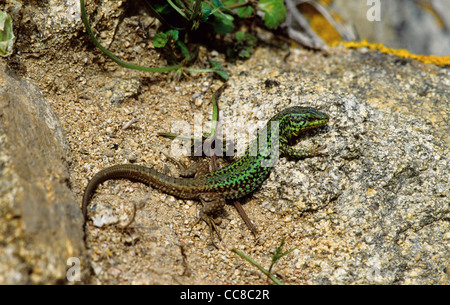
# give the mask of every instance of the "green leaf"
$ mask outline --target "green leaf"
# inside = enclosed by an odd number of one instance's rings
[[[223,1],[217,0],[212,0],[212,3],[216,10],[227,11],[229,13],[233,13],[233,11],[225,6],[222,2]]]
[[[273,29],[280,25],[284,21],[286,17],[286,8],[284,4],[283,0],[258,0],[258,7],[265,13],[264,18],[264,22],[267,28]]]
[[[248,58],[250,57],[250,53],[253,48],[256,44],[258,39],[254,36],[250,34],[242,32],[236,32],[235,35],[236,39],[236,43],[234,49],[238,52],[237,55],[241,58]]]
[[[168,30],[166,33],[168,37],[169,38],[173,41],[177,41],[179,36],[179,34],[178,30],[171,29],[173,30]]]
[[[210,59],[211,60],[209,60],[212,65],[214,69],[215,74],[216,73],[226,81],[229,79],[229,75],[228,74],[225,70],[219,63],[215,61]]]
[[[237,42],[243,42],[246,38],[246,33],[244,32],[239,31],[235,33],[235,35]]]
[[[167,1],[172,8],[180,15],[184,18],[187,19],[189,19],[188,18],[185,13],[183,9],[178,6],[170,0],[167,0]],[[177,3],[183,6],[185,5],[181,2],[177,1]]]
[[[176,42],[178,39],[179,34],[178,30],[168,30],[167,32],[163,33],[158,33],[154,36],[153,41],[154,46],[157,48],[162,48],[166,46],[169,41],[170,40]]]
[[[213,7],[208,4],[204,2],[202,2],[202,6],[201,10],[202,16],[202,21],[207,21],[209,18],[213,10]]]
[[[226,0],[222,1],[225,6],[235,5],[235,4],[246,1],[244,0]]]
[[[173,11],[171,7],[168,3],[162,4],[157,3],[153,3],[152,6],[155,11],[161,14],[166,15],[167,15]]]
[[[212,6],[206,2],[202,2],[202,21],[206,22],[207,20],[212,26],[214,31],[219,34],[224,34],[228,33],[232,31],[234,27],[233,20],[235,19],[231,15],[221,12],[219,8],[224,8],[222,3],[219,0],[213,1],[213,5],[216,5],[216,7]],[[212,15],[215,17],[211,19],[209,17]]]
[[[245,18],[253,14],[254,10],[252,6],[245,6],[237,9],[237,13],[238,17],[243,18]]]
[[[153,43],[156,48],[161,48],[165,47],[169,39],[168,35],[165,33],[156,33],[153,39]]]
[[[187,59],[189,62],[192,59],[188,49],[186,45],[181,41],[177,41],[176,44],[180,50],[183,55],[183,57]]]
[[[214,6],[218,8],[224,8],[224,6],[220,0],[212,0],[213,7]]]
[[[245,48],[241,50],[240,51],[238,55],[239,57],[244,58],[248,58],[250,57],[250,53],[248,48]]]
[[[174,79],[177,81],[178,81],[180,80],[183,73],[182,69],[180,69],[182,68],[178,69],[175,73]]]
[[[221,13],[216,13],[214,14],[213,14],[215,18],[214,19],[211,23],[214,31],[219,34],[225,34],[230,32],[234,29],[234,25],[233,22],[234,18],[230,15]]]
[[[7,13],[2,11],[0,11],[0,56],[6,57],[12,54],[15,37],[13,33],[12,24],[12,20],[11,16]]]

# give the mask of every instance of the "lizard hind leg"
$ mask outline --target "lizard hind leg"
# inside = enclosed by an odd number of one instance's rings
[[[217,245],[214,242],[214,231],[221,241],[221,237],[213,218],[213,216],[217,214],[222,211],[226,203],[225,199],[222,194],[214,193],[203,193],[199,195],[199,198],[203,204],[203,206],[199,213],[199,217],[195,223],[195,224],[202,220],[208,225],[210,233],[210,239],[213,244],[217,249]]]

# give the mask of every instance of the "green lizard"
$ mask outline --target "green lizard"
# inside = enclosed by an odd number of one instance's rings
[[[316,157],[325,146],[318,146],[309,151],[294,150],[288,144],[303,131],[321,126],[328,122],[329,116],[310,107],[295,106],[285,109],[272,117],[247,149],[244,155],[233,163],[219,170],[190,178],[176,178],[168,176],[151,168],[133,164],[116,165],[102,170],[91,179],[86,188],[82,203],[82,213],[87,221],[87,207],[94,192],[98,185],[107,180],[124,178],[141,182],[149,185],[161,191],[179,198],[200,200],[203,204],[203,208],[199,211],[199,218],[207,223],[210,229],[211,239],[214,231],[219,235],[212,216],[223,209],[226,199],[235,199],[243,197],[251,193],[266,180],[278,160],[279,155],[287,156],[295,158]]]

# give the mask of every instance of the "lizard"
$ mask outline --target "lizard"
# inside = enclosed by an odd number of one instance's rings
[[[82,201],[82,212],[87,223],[87,207],[98,185],[110,179],[127,179],[144,183],[163,192],[182,199],[189,199],[200,200],[203,204],[196,222],[203,220],[209,226],[211,239],[213,243],[213,230],[221,238],[214,221],[213,217],[224,208],[227,200],[237,199],[248,195],[255,191],[268,177],[272,169],[276,164],[280,155],[297,159],[317,156],[326,146],[317,146],[310,150],[294,150],[290,145],[293,139],[306,130],[317,128],[326,124],[329,119],[328,115],[311,107],[291,106],[273,116],[250,144],[243,156],[227,166],[215,171],[189,178],[177,178],[166,175],[152,168],[134,164],[119,164],[104,169],[95,174],[86,187]],[[183,171],[188,172],[192,167]],[[181,167],[182,163],[176,162]]]

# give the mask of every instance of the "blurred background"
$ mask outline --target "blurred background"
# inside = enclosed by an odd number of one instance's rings
[[[317,0],[313,1],[287,0],[286,5],[293,4],[303,17],[307,19],[312,30],[320,36],[327,44],[332,45],[342,39],[347,40],[358,40],[365,39],[370,42],[381,43],[390,48],[401,49],[406,49],[412,53],[427,55],[450,56],[450,0]],[[322,6],[330,15],[324,23],[324,12],[319,12]],[[332,32],[335,28],[339,34]],[[288,9],[288,15],[293,11]],[[327,28],[327,24],[333,25]],[[347,35],[347,38],[341,37]]]

